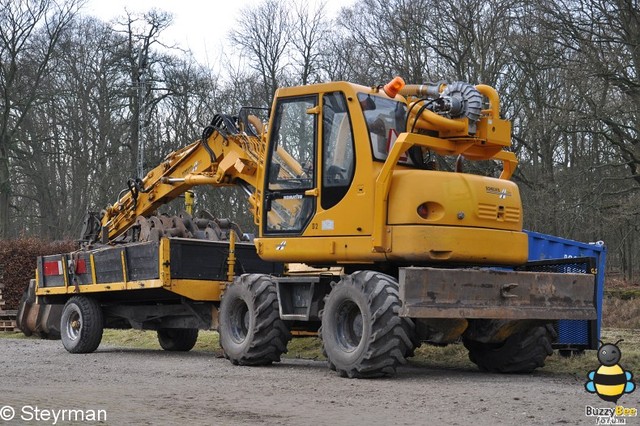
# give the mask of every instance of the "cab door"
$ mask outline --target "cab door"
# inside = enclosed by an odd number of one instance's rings
[[[263,221],[263,235],[302,234],[313,216],[316,208],[317,186],[316,159],[317,133],[319,109],[317,95],[303,96],[279,99],[276,105],[271,134],[267,164],[267,176],[264,192]]]

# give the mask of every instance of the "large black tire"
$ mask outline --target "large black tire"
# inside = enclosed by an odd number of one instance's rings
[[[68,300],[63,309],[60,326],[60,332],[63,345],[68,352],[73,353],[90,353],[96,350],[100,343],[102,338],[104,323],[103,311],[97,301],[89,297],[83,296],[74,296]]]
[[[369,378],[394,375],[398,365],[406,362],[406,357],[412,355],[415,344],[415,326],[410,319],[398,317],[398,313],[401,305],[399,298],[397,281],[390,276],[372,271],[359,271],[344,277],[332,290],[326,299],[322,317],[322,323],[320,334],[323,344],[323,350],[328,359],[328,364],[331,369],[337,371],[342,377],[359,378]]]
[[[192,328],[188,328],[184,329],[161,329],[157,330],[157,334],[159,343],[162,348],[167,351],[179,351],[186,352],[191,350],[196,344],[198,336],[198,329]]]
[[[290,331],[284,321],[280,319],[277,295],[275,284],[268,275],[257,274],[245,274],[236,279],[225,291],[221,301],[219,317],[219,324],[220,343],[226,357],[235,365],[268,365],[274,362],[279,362],[281,355],[287,351],[287,345],[291,337]]]
[[[481,370],[496,373],[530,373],[536,369],[543,366],[547,357],[553,353],[552,342],[556,334],[551,324],[543,326],[536,326],[522,332],[513,334],[502,343],[483,343],[463,338],[463,343],[469,351],[469,357]]]

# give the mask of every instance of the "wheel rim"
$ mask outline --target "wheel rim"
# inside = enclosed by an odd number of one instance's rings
[[[246,339],[250,325],[250,313],[247,304],[242,300],[237,300],[232,307],[232,313],[230,317],[230,334],[233,341],[237,343],[242,343]]]
[[[76,340],[79,336],[81,331],[82,325],[82,318],[79,311],[75,308],[70,314],[66,324],[66,328],[67,334],[71,340]]]
[[[362,313],[358,305],[351,301],[345,301],[338,309],[336,337],[341,349],[347,352],[352,352],[356,350],[360,344],[362,339],[364,323],[363,322]]]

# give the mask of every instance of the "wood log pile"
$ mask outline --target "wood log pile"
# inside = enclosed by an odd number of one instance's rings
[[[2,292],[4,287],[4,285],[0,283],[0,332],[6,331],[11,332],[16,331],[16,310],[5,310],[6,301],[3,298]]]

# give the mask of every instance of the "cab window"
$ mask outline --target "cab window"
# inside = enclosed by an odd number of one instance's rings
[[[326,210],[337,204],[346,194],[353,180],[355,165],[354,145],[352,127],[344,94],[340,92],[334,92],[323,95],[322,120],[322,134],[323,150],[322,173],[321,207]]]
[[[318,114],[316,108],[318,101],[317,96],[305,96],[296,98],[284,99],[277,104],[270,148],[270,159],[268,167],[268,181],[265,189],[264,212],[266,217],[264,230],[268,233],[300,233],[305,229],[315,210],[315,197],[306,195],[305,191],[316,187],[315,180],[316,118]]]
[[[367,126],[371,144],[373,156],[375,160],[384,161],[387,157],[398,135],[406,131],[406,105],[401,102],[369,94],[359,93],[358,97],[364,116]],[[399,163],[412,164],[412,161],[405,154],[400,159]]]
[[[316,96],[281,101],[277,107],[277,118],[272,136],[272,147],[271,160],[269,168],[269,190],[294,189],[309,189],[313,187],[314,171],[315,132],[315,114],[309,112],[316,104]]]

